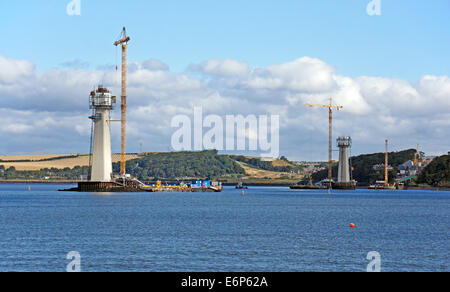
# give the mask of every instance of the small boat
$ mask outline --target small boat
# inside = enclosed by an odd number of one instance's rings
[[[328,189],[328,187],[323,185],[314,185],[313,183],[312,176],[310,176],[309,179],[309,184],[307,185],[302,184],[294,185],[290,186],[290,189],[297,190],[313,190],[324,189]]]
[[[374,184],[376,185],[372,185],[367,189],[378,190],[396,190],[397,188],[396,186],[390,185],[378,184]]]
[[[244,183],[240,182],[236,185],[236,189],[240,189],[245,190],[243,189],[248,189],[248,187],[243,185],[243,184]]]

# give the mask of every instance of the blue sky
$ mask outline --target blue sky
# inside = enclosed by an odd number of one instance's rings
[[[128,53],[129,65],[128,102],[129,108],[128,139],[129,151],[137,152],[143,142],[145,151],[167,151],[171,141],[171,118],[179,114],[192,114],[194,106],[203,106],[207,114],[227,115],[274,114],[281,116],[280,153],[296,160],[327,160],[327,112],[322,110],[305,108],[304,103],[324,103],[331,97],[344,106],[344,111],[336,115],[334,135],[352,135],[354,154],[384,151],[384,139],[390,139],[393,151],[414,148],[420,143],[427,154],[447,154],[450,138],[450,0],[382,0],[381,16],[369,16],[365,11],[370,0],[250,0],[130,1],[81,0],[81,16],[70,16],[65,12],[70,0],[17,1],[0,1],[0,116],[0,155],[88,153],[90,132],[88,92],[101,82],[118,96],[120,89],[118,73],[111,69],[120,61],[120,52],[113,45],[124,25],[132,38]],[[118,152],[120,148],[118,129],[112,129],[113,151]]]
[[[354,77],[363,75],[402,78],[415,82],[424,74],[447,75],[450,67],[450,0],[421,1],[417,0],[382,0],[382,16],[368,16],[365,9],[370,0],[320,0],[310,1],[292,0],[270,1],[266,0],[228,1],[193,0],[143,1],[138,0],[126,1],[81,0],[81,16],[68,16],[65,9],[70,0],[19,1],[0,1],[1,33],[3,40],[0,52],[5,58],[26,59],[34,63],[39,71],[53,69],[68,61],[79,60],[90,63],[92,69],[105,64],[116,64],[116,51],[112,44],[124,24],[133,38],[130,61],[142,61],[151,57],[165,62],[174,71],[183,72],[190,63],[198,63],[211,58],[230,58],[247,62],[252,66],[262,66],[281,63],[303,56],[318,58],[336,67],[339,73]]]

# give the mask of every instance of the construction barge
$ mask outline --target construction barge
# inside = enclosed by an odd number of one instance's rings
[[[346,182],[337,182],[331,181],[331,186],[329,181],[328,180],[324,180],[322,181],[318,184],[313,184],[313,180],[311,175],[309,178],[309,184],[299,184],[290,186],[290,189],[295,190],[321,190],[325,189],[346,190],[356,190],[356,185],[357,185],[356,181]]]
[[[182,183],[175,185],[163,184],[163,181],[158,181],[153,185],[146,185],[135,179],[128,179],[124,181],[126,182],[118,180],[110,182],[78,182],[78,187],[61,191],[72,192],[101,193],[135,193],[139,192],[168,193],[183,193],[206,192],[222,192],[223,190],[221,183],[206,181],[197,181],[190,183]]]
[[[330,187],[329,183],[325,183],[321,185],[315,185],[311,184],[307,185],[296,185],[290,186],[291,189],[296,190],[317,190],[330,189]],[[356,190],[357,183],[355,182],[332,182],[331,189],[338,190]]]

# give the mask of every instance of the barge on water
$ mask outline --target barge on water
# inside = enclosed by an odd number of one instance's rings
[[[313,184],[311,179],[309,185],[305,185],[301,184],[290,186],[291,189],[296,190],[320,190],[324,189],[345,190],[356,190],[357,183],[356,181],[346,182],[336,182],[332,181],[331,184],[331,188],[328,180],[324,180],[318,184]]]
[[[244,182],[240,182],[236,185],[235,189],[236,187],[236,189],[245,190],[249,188],[242,183]]]
[[[79,182],[77,187],[61,191],[80,192],[103,193],[119,193],[146,192],[165,193],[212,192],[222,192],[223,190],[221,183],[206,181],[197,181],[190,183],[182,183],[173,185],[165,184],[161,181],[157,181],[156,184],[151,185],[147,185],[135,179],[128,178],[126,179],[120,179],[110,182]]]
[[[314,185],[313,182],[312,176],[309,176],[309,184],[299,184],[290,186],[290,189],[295,190],[312,190],[327,189],[327,186],[325,186],[321,184]]]

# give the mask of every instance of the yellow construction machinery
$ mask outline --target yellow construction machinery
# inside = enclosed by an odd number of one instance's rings
[[[387,189],[394,190],[398,188],[394,185],[390,185],[389,182],[389,140],[386,139],[385,142],[385,161],[384,165],[385,175],[384,182],[377,182],[377,184],[370,186],[369,189]]]

